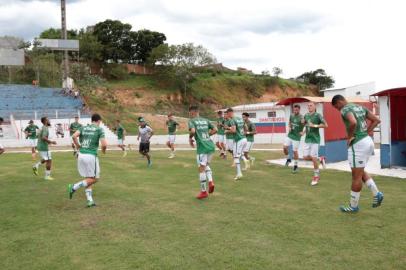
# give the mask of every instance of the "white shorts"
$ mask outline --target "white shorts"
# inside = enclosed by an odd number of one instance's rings
[[[42,160],[47,160],[45,161],[52,160],[52,156],[50,151],[39,151],[40,156]]]
[[[306,143],[304,144],[303,155],[304,157],[311,156],[309,157],[317,158],[318,156],[319,148],[319,144],[311,143]]]
[[[226,139],[226,142],[227,150],[229,150],[233,151],[234,147],[234,143],[235,143],[234,139]]]
[[[369,157],[373,154],[374,150],[374,143],[371,137],[367,136],[350,147],[348,149],[348,160],[351,168],[364,168],[367,164]]]
[[[223,135],[217,134],[216,142],[219,143],[224,144],[226,142],[226,138],[225,135]]]
[[[94,178],[98,179],[100,176],[100,171],[99,160],[97,156],[90,154],[85,154],[79,153],[78,158],[78,170],[80,175],[85,178]]]
[[[124,145],[124,140],[122,139],[118,139],[117,142],[118,145]]]
[[[208,166],[210,163],[212,158],[212,154],[197,154],[197,162],[198,166]]]
[[[37,147],[37,139],[29,139],[28,138],[29,144],[32,148]]]
[[[284,142],[284,146],[288,147],[292,145],[293,151],[298,151],[300,145],[300,141],[292,140],[291,138],[287,137],[286,137]]]
[[[171,144],[175,144],[176,139],[176,135],[168,135],[168,142]]]
[[[247,141],[245,146],[243,150],[244,153],[249,153],[251,150],[254,144],[254,142]]]
[[[233,154],[234,158],[240,158],[242,156],[244,148],[246,147],[247,142],[246,138],[244,138],[239,141],[234,143],[234,145]]]

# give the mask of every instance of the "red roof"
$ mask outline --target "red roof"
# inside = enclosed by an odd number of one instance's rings
[[[379,92],[371,95],[372,96],[406,96],[406,87],[402,87],[404,88],[398,88],[390,89],[382,91]]]

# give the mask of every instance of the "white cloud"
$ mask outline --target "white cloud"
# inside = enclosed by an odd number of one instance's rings
[[[135,29],[146,28],[166,33],[169,43],[192,42],[203,45],[215,54],[218,60],[231,67],[244,66],[257,72],[277,66],[283,68],[285,77],[294,77],[306,71],[322,68],[335,77],[338,87],[376,80],[378,88],[406,85],[403,66],[406,62],[404,28],[406,21],[404,14],[405,6],[401,0],[359,0],[355,1],[291,0],[250,0],[115,0],[67,0],[68,27],[73,28],[80,28],[109,18],[131,23]],[[32,38],[45,28],[59,26],[59,1],[0,0],[0,35],[17,35],[27,38]]]

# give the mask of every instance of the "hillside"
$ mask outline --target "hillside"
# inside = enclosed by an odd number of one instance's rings
[[[167,112],[171,112],[180,117],[188,117],[187,110],[189,104],[199,104],[203,115],[210,118],[214,118],[216,109],[247,103],[269,102],[288,97],[307,95],[315,95],[317,90],[306,85],[290,80],[267,76],[257,76],[245,74],[223,74],[200,73],[189,86],[185,97],[184,93],[177,89],[167,85],[152,75],[131,75],[128,79],[119,81],[108,81],[102,84],[84,91],[85,101],[92,111],[100,112],[108,125],[113,126],[114,119],[121,119],[129,132],[133,134],[136,132],[136,121],[139,116],[144,116],[152,125],[158,133],[165,133],[165,128],[164,124]],[[186,119],[178,118],[182,125],[182,130],[186,132]]]

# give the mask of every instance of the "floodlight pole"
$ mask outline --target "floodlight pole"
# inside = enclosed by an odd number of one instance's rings
[[[62,36],[61,38],[66,40],[67,38],[66,18],[66,0],[61,0],[61,32]],[[63,80],[67,80],[69,73],[69,67],[68,50],[64,50],[64,63]]]

